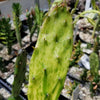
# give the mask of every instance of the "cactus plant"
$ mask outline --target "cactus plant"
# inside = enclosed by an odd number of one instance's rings
[[[48,1],[48,5],[50,9],[51,1],[51,0],[46,0]]]
[[[27,54],[25,50],[21,50],[17,57],[17,58],[15,65],[14,74],[15,75],[12,89],[12,96],[7,100],[19,100],[18,97],[19,99],[19,95],[21,88],[22,84],[25,78],[26,66]]]
[[[96,76],[98,75],[99,66],[99,62],[98,55],[97,54],[93,52],[90,56],[90,66],[91,68],[90,69],[91,75],[95,77]]]
[[[72,18],[71,14],[67,11],[66,3],[63,2],[63,0],[55,0],[50,10],[45,18],[42,26],[40,30],[39,37],[37,43],[35,48],[34,46],[34,51],[31,59],[30,66],[29,80],[28,95],[28,100],[57,100],[64,85],[64,83],[67,73],[69,65],[69,63],[72,51],[73,39],[73,29]]]
[[[27,21],[30,33],[30,41],[32,41],[32,37],[35,31],[37,30],[37,34],[39,34],[40,28],[41,24],[42,26],[43,18],[43,12],[41,11],[40,10],[36,4],[35,11],[33,10],[31,10],[31,13],[27,12],[26,17],[27,17]],[[34,20],[34,25],[33,23]],[[31,19],[31,17],[32,17],[32,18]],[[33,25],[32,26],[32,24],[33,24]]]
[[[21,10],[21,5],[18,3],[13,3],[12,7],[13,9],[13,21],[15,28],[17,40],[18,40],[20,47],[22,47],[21,39],[21,35],[20,31],[22,23],[21,22],[19,16],[20,18]]]
[[[13,43],[15,39],[13,36],[14,36],[14,32],[12,31],[11,30],[11,25],[9,24],[10,20],[10,18],[7,18],[3,17],[2,19],[1,17],[0,24],[0,38],[2,43],[6,45],[8,50],[8,54],[11,54],[12,48]]]

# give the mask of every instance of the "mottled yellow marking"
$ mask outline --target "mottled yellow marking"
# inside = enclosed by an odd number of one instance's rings
[[[16,68],[18,68],[18,65],[16,65]]]

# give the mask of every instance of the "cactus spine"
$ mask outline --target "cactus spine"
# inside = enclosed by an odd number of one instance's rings
[[[22,23],[21,22],[19,16],[20,18],[21,10],[21,5],[18,3],[13,3],[12,7],[13,9],[13,21],[15,28],[17,40],[18,40],[20,47],[22,47],[21,39],[21,35],[20,31]]]
[[[25,78],[26,67],[27,55],[26,51],[24,50],[20,50],[22,51],[18,54],[17,59],[15,64],[14,75],[15,75],[12,89],[12,95],[8,100],[20,100],[18,98],[19,96],[22,84]],[[12,98],[13,98],[14,99],[12,99]]]
[[[63,2],[62,1],[64,0],[55,0],[55,1],[47,15],[40,30],[40,32],[38,40],[33,54],[31,59],[30,66],[29,80],[28,95],[28,100],[58,100],[58,98],[63,87],[64,83],[67,73],[69,65],[69,61],[71,56],[72,51],[73,39],[73,32],[72,17],[70,13],[67,10],[66,4]]]

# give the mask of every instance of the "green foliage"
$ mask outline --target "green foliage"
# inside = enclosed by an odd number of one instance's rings
[[[51,1],[52,0],[47,0],[48,2],[48,3],[50,9]]]
[[[87,74],[88,70],[86,69],[85,69],[83,74],[81,75],[81,79],[84,81],[89,81],[87,80],[88,72]]]
[[[91,43],[87,43],[87,47],[85,48],[90,49],[92,48],[92,44]]]
[[[96,5],[96,1],[94,0],[91,1],[93,9],[98,9],[99,11],[99,7]]]
[[[22,85],[23,81],[24,83],[26,69],[27,55],[26,51],[24,50],[23,50],[18,54],[15,65],[14,74],[15,75],[12,89],[12,95],[14,99],[15,100],[19,100],[17,99],[16,99],[19,95]],[[10,99],[9,98],[9,100],[10,100]]]
[[[26,14],[28,27],[29,27],[29,29],[30,33],[32,28],[33,22],[34,15],[32,19],[32,15],[31,17],[32,14],[28,11],[27,10]]]
[[[10,100],[23,100],[20,96],[16,97],[11,96],[7,99]]]
[[[72,57],[71,56],[70,66],[72,66],[76,64],[78,64],[76,63],[80,60],[79,59],[82,55],[83,54],[82,51],[81,46],[80,48],[81,42],[79,40],[78,43],[75,44],[73,48]]]
[[[68,94],[72,95],[73,92],[78,85],[79,83],[78,84],[75,80],[74,82],[69,82],[68,85],[65,86],[65,90],[66,89]]]
[[[79,1],[80,0],[76,0],[75,6],[73,10],[72,8],[71,14],[74,14],[78,5]]]
[[[39,34],[40,28],[41,24],[42,26],[43,19],[43,15],[44,15],[42,11],[40,11],[40,10],[36,4],[35,11],[33,9],[30,14],[30,12],[27,12],[26,16],[27,18],[27,22],[29,27],[30,35],[30,41],[32,41],[32,37],[35,31],[37,30],[37,34]],[[34,24],[33,25],[33,23],[34,23]]]
[[[50,9],[42,25],[37,43],[33,54],[31,59],[30,66],[29,80],[28,95],[28,100],[58,100],[58,98],[64,85],[64,83],[67,73],[69,65],[69,60],[71,56],[72,51],[73,39],[73,31],[72,18],[71,14],[67,11],[66,6],[66,4],[64,5],[63,6],[61,1],[60,1],[61,3],[54,7]]]
[[[93,38],[95,38],[95,31],[100,31],[100,14],[99,16],[94,27],[93,32]]]
[[[98,76],[95,76],[93,80],[90,84],[90,89],[92,98],[96,93],[99,93],[100,92],[99,88],[100,90],[100,75],[96,75]]]
[[[8,50],[8,54],[11,54],[12,49],[12,45],[15,39],[14,37],[14,33],[15,32],[11,31],[11,25],[9,24],[10,18],[5,18],[3,17],[0,21],[0,37],[1,43],[5,44],[6,45]]]
[[[97,54],[93,52],[90,56],[90,72],[92,76],[96,77],[98,75],[99,63],[98,55]]]
[[[17,40],[18,40],[20,47],[22,47],[21,38],[21,33],[20,32],[22,23],[21,22],[19,16],[20,18],[21,10],[21,5],[18,3],[13,3],[12,7],[13,9],[13,21],[15,28]]]
[[[6,69],[5,67],[7,63],[8,62],[5,62],[3,58],[0,57],[0,71],[5,72],[7,71],[7,67]]]

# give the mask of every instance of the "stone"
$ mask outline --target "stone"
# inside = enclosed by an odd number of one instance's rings
[[[94,50],[88,49],[83,49],[82,51],[87,54],[91,54],[93,51]]]
[[[0,88],[0,94],[4,97],[2,98],[8,99],[10,95],[8,91],[6,89],[2,88]]]
[[[14,71],[14,64],[12,63],[10,63],[6,66],[4,67],[8,70],[6,72],[2,72],[0,69],[0,77],[4,79],[8,79],[6,78],[9,77]]]
[[[13,60],[12,58],[12,62],[14,62],[15,64],[16,60],[16,56]]]
[[[80,47],[83,49],[83,48],[87,48],[87,44],[85,43],[81,43]]]
[[[80,80],[81,78],[81,76],[84,71],[84,69],[79,67],[72,67],[70,68],[68,73],[72,76]]]
[[[6,81],[11,85],[13,84],[14,79],[14,75],[12,75],[8,78],[7,79]]]
[[[90,70],[90,69],[89,56],[85,54],[80,58],[80,61],[78,63],[80,66],[85,68],[89,70]]]
[[[69,99],[71,99],[71,96],[68,92],[70,87],[71,89],[72,85],[69,85],[72,83],[72,79],[71,81],[69,77],[66,77],[65,83],[64,84],[64,88],[62,90],[61,94],[65,97]],[[69,88],[68,89],[68,87],[69,87]]]
[[[81,19],[77,21],[78,28],[79,30],[86,29],[86,28],[89,29],[93,28],[93,27],[88,21],[85,17],[84,19]]]
[[[80,39],[87,43],[93,44],[94,42],[94,38],[93,40],[92,34],[91,34],[87,32],[79,32],[79,35]]]
[[[22,41],[26,43],[30,43],[30,35],[25,36],[22,40]],[[37,37],[33,35],[32,39],[32,43],[33,42],[37,41]]]
[[[27,94],[28,88],[25,87],[25,85],[22,89],[22,90],[25,94],[26,96]]]
[[[18,51],[20,48],[20,46],[18,42],[16,45],[15,43],[12,47],[13,49]],[[23,47],[26,45],[24,44],[26,43],[22,42]]]
[[[3,59],[8,61],[12,58],[13,58],[14,55],[12,54],[13,55],[8,55],[7,47],[5,47],[1,50],[0,51],[0,57],[4,58]]]

